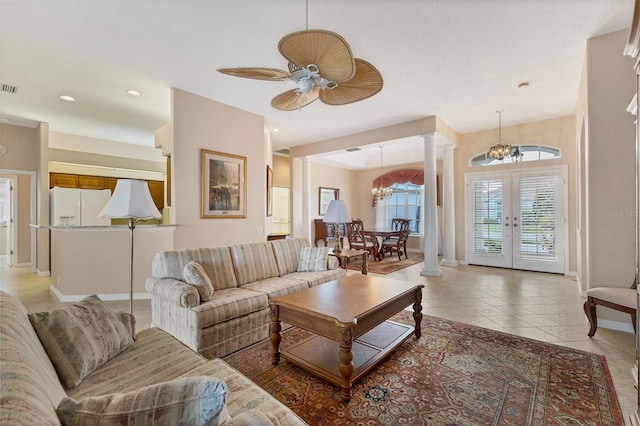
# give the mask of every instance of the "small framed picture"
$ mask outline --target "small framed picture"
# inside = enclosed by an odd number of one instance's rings
[[[202,207],[201,218],[246,218],[246,157],[201,149],[201,201]]]
[[[339,199],[339,189],[333,188],[319,187],[319,215],[325,215],[330,201]]]

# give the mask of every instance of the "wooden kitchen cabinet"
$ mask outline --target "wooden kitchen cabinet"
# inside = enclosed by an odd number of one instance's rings
[[[78,180],[78,175],[71,174],[55,173],[50,173],[50,187],[74,188],[78,188],[79,183]]]
[[[79,175],[63,173],[50,173],[50,188],[55,186],[59,187],[70,188],[91,189],[95,190],[110,189],[112,194],[115,189],[118,177],[110,177],[83,175]],[[151,196],[157,208],[161,211],[164,207],[164,181],[147,180]]]
[[[78,188],[85,189],[91,189],[98,190],[105,189],[105,181],[104,177],[98,176],[93,176],[80,175],[78,178]]]

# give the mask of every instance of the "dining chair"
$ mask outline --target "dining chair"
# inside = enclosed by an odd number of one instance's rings
[[[383,258],[385,253],[389,252],[392,256],[393,252],[396,252],[400,261],[401,259],[401,254],[405,253],[404,254],[406,259],[408,258],[406,247],[406,242],[408,238],[409,234],[408,228],[400,230],[400,236],[396,239],[388,239],[383,241],[381,247],[381,258]]]
[[[402,231],[404,230],[409,231],[411,219],[399,218],[393,218],[391,228],[392,231]],[[388,244],[390,245],[397,244],[399,237],[390,237],[384,240],[392,244]],[[406,238],[403,242],[403,250],[406,256]],[[385,251],[381,249],[380,256],[381,260],[384,257]]]
[[[374,260],[378,260],[379,252],[377,239],[367,239],[364,233],[364,227],[362,221],[358,219],[352,219],[352,222],[347,224],[348,234],[347,233],[350,248],[357,250],[365,250],[374,257]]]

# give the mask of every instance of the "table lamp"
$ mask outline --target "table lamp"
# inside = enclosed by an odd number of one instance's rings
[[[334,253],[339,254],[342,250],[342,239],[339,228],[339,224],[351,222],[351,218],[346,208],[345,202],[342,200],[331,200],[327,208],[327,211],[323,219],[323,222],[328,223],[335,223],[335,240]]]
[[[162,217],[153,200],[149,191],[148,183],[140,180],[124,179],[118,179],[112,196],[106,205],[99,213],[97,217],[124,218],[128,219],[128,224],[130,231],[130,293],[129,297],[130,305],[130,313],[133,314],[133,258],[134,234],[135,224],[138,220]]]

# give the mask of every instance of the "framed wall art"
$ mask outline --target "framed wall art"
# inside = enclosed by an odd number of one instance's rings
[[[325,215],[330,201],[339,199],[339,189],[333,188],[319,187],[319,215]]]
[[[246,218],[246,157],[201,149],[201,201],[202,207],[201,218]]]

